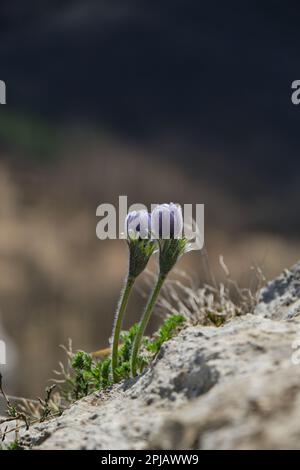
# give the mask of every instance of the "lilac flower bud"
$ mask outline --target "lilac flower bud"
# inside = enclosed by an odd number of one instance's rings
[[[127,241],[129,249],[129,276],[133,278],[137,277],[145,268],[149,260],[155,249],[155,241],[150,238],[150,214],[145,210],[141,210],[139,211],[133,211],[128,214],[125,221],[125,232],[127,237]]]
[[[158,205],[153,211],[151,216],[152,232],[155,237],[159,239],[175,239],[182,238],[183,224],[182,210],[180,206],[173,203]]]
[[[135,211],[129,212],[126,218],[125,223],[125,231],[127,238],[132,240],[141,239],[145,239],[150,238],[150,221],[151,215],[145,210]]]

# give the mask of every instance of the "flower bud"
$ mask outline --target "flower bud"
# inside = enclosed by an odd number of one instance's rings
[[[134,240],[137,239],[145,239],[150,238],[150,223],[151,217],[149,213],[145,210],[141,210],[139,211],[135,211],[129,212],[125,220],[125,233],[128,239]]]
[[[186,252],[187,244],[187,239],[183,235],[183,220],[181,206],[171,203],[169,204],[163,204],[156,207],[151,214],[151,227],[153,236],[158,239],[160,256],[159,255],[160,273],[161,276],[165,277],[174,266],[180,257]]]
[[[175,239],[182,238],[183,224],[183,220],[181,207],[175,204],[171,203],[169,204],[165,204],[159,205],[152,211],[151,220],[151,224],[152,234],[158,239]]]
[[[148,262],[155,249],[155,241],[150,238],[150,214],[144,210],[139,211],[133,211],[128,214],[125,221],[125,232],[127,236],[127,241],[129,248],[129,277],[134,278],[136,277],[145,269]]]

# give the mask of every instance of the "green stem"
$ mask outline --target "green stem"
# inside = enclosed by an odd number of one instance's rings
[[[144,332],[148,324],[152,311],[157,299],[163,284],[166,276],[159,275],[158,279],[151,296],[148,302],[139,326],[134,342],[132,350],[131,361],[131,373],[133,377],[136,376],[137,370],[137,358]]]
[[[122,326],[124,315],[127,305],[130,294],[136,278],[128,277],[126,281],[124,289],[121,295],[120,301],[118,306],[116,315],[115,319],[115,323],[113,333],[112,359],[112,373],[114,382],[118,382],[118,376],[117,372],[118,362],[118,350],[120,334]]]

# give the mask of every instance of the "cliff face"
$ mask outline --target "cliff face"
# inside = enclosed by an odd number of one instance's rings
[[[298,280],[300,273],[300,263],[264,288],[261,293],[259,303],[254,312],[234,320],[219,328],[198,326],[186,328],[176,337],[164,345],[154,363],[139,378],[115,386],[112,390],[90,396],[76,403],[59,418],[31,429],[24,439],[28,446],[43,449],[137,449],[146,448],[173,449],[190,449],[299,448],[300,396],[299,354],[296,348],[300,345],[300,318],[297,307],[298,299]]]

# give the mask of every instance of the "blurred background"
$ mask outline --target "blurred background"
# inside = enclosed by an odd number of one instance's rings
[[[291,104],[291,82],[300,78],[299,47],[299,1],[204,2],[185,0],[146,1],[142,0],[51,0],[2,0],[0,8],[0,77],[7,85],[7,105],[0,105],[0,337],[9,343],[8,365],[1,368],[10,393],[25,396],[41,395],[58,361],[65,357],[59,346],[72,338],[75,349],[95,350],[108,345],[113,316],[126,269],[127,253],[124,241],[99,241],[96,237],[96,207],[103,202],[118,204],[118,195],[127,195],[129,204],[137,202],[147,204],[160,202],[205,203],[205,243],[211,267],[217,278],[223,277],[218,258],[222,253],[234,279],[248,286],[250,266],[259,265],[268,279],[300,258],[299,178],[300,108]],[[201,283],[205,280],[201,252],[192,252],[178,265]],[[151,278],[144,274],[131,302],[127,325],[137,318],[144,301],[141,292],[147,292]]]

